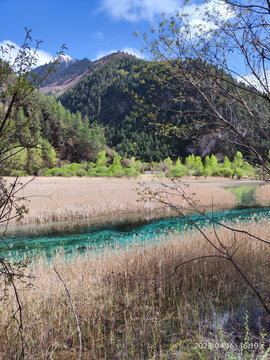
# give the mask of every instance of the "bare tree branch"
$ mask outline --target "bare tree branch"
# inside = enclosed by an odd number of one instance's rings
[[[81,360],[82,358],[82,339],[80,326],[78,316],[77,316],[75,308],[72,301],[70,293],[64,281],[54,266],[54,270],[57,275],[59,279],[62,283],[64,287],[66,292],[72,309],[76,323],[77,327],[80,344],[79,355],[78,359]]]

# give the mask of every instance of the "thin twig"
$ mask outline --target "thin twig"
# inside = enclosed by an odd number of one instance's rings
[[[72,308],[73,313],[75,318],[76,323],[79,337],[80,345],[79,355],[78,360],[81,360],[82,358],[82,341],[81,330],[80,328],[78,316],[77,316],[75,308],[72,301],[70,293],[64,281],[54,266],[53,268],[59,279],[62,283],[64,287],[66,292],[69,299],[70,304]]]

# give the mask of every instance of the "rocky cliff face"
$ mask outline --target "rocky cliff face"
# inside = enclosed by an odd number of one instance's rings
[[[46,82],[41,86],[40,91],[44,93],[51,93],[57,95],[59,95],[78,82],[89,72],[92,67],[92,63],[89,59],[85,59],[81,60],[73,59],[67,55],[59,55],[56,59],[58,63],[56,67],[55,72],[51,73]],[[34,69],[33,72],[34,74],[40,76],[46,71],[47,64]]]
[[[64,93],[68,89],[82,80],[89,74],[95,70],[107,64],[116,58],[120,58],[132,56],[128,54],[120,51],[103,57],[95,61],[92,61],[86,58],[81,60],[73,59],[69,56],[64,54],[57,56],[56,61],[57,59],[58,64],[56,67],[56,71],[51,74],[46,82],[41,86],[40,91],[43,93],[50,93],[58,96]],[[33,70],[34,75],[42,76],[42,75],[46,69],[47,65],[42,65]]]

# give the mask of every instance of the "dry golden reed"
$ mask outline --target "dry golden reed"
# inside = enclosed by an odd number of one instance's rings
[[[167,211],[161,204],[151,201],[142,202],[137,189],[140,188],[138,182],[143,181],[148,186],[155,190],[160,187],[160,181],[146,175],[138,179],[79,178],[77,177],[67,178],[55,177],[51,178],[39,177],[30,182],[18,195],[24,196],[30,201],[26,204],[29,209],[29,214],[25,215],[20,224],[25,225],[50,223],[55,222],[88,219],[104,216],[109,216],[129,214],[140,214],[155,213]],[[201,206],[207,208],[211,207],[213,202],[215,208],[228,208],[232,207],[236,204],[236,200],[233,194],[219,187],[213,181],[207,180],[204,184],[203,180],[197,181],[193,179],[189,179],[190,187],[186,190],[188,195],[195,193],[195,200],[198,200]],[[22,178],[23,183],[29,181],[29,178]],[[179,204],[182,200],[179,197]],[[169,182],[166,178],[164,181]]]
[[[186,358],[171,352],[172,345],[187,338],[201,340],[210,339],[215,316],[221,316],[227,312],[236,312],[245,305],[247,309],[252,295],[236,271],[226,260],[214,259],[196,261],[180,267],[173,277],[169,276],[179,263],[197,256],[215,254],[215,250],[208,244],[198,232],[194,231],[185,234],[167,233],[159,244],[151,244],[145,247],[137,244],[125,250],[120,248],[113,250],[107,249],[103,255],[95,256],[75,254],[69,264],[64,261],[60,251],[49,264],[42,257],[35,264],[28,268],[28,273],[35,276],[30,287],[18,282],[23,308],[24,334],[26,355],[26,359],[77,359],[79,352],[79,340],[75,321],[67,294],[53,270],[53,265],[61,275],[68,289],[80,323],[83,347],[83,359],[161,359]],[[234,259],[265,296],[270,286],[270,247],[243,234],[236,234],[224,229],[219,229],[218,233],[224,244],[229,247],[235,239],[239,247]],[[16,359],[20,349],[20,342],[16,334],[17,328],[14,321],[6,328],[16,306],[11,292],[6,304],[1,303],[0,320],[0,354],[2,359]],[[245,230],[267,239],[270,238],[270,224],[266,221],[258,224],[254,222],[245,225]],[[217,244],[213,229],[208,229],[207,234]]]
[[[262,206],[270,206],[270,185],[263,185],[265,186],[261,186],[256,192],[255,196],[258,203]]]

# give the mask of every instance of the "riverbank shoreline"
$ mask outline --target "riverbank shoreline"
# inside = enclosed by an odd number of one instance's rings
[[[24,202],[29,211],[19,222],[10,222],[9,233],[55,233],[65,231],[74,231],[77,227],[86,225],[91,226],[97,226],[106,224],[133,223],[173,216],[175,212],[155,201],[148,200],[142,201],[142,196],[138,194],[142,189],[141,183],[155,191],[161,188],[163,184],[173,184],[171,180],[167,178],[159,179],[150,175],[143,175],[135,179],[120,178],[83,178],[73,177],[69,178],[55,177],[37,177],[33,179],[29,177],[21,178],[21,183],[27,185],[19,191],[18,196],[25,198]],[[262,181],[246,179],[240,180],[212,177],[207,178],[185,177],[175,181],[177,185],[184,189],[188,196],[192,196],[202,210],[217,210],[233,208],[237,203],[234,195],[225,188],[247,185],[263,185]],[[179,196],[176,205],[181,205],[183,201]],[[12,182],[12,177],[6,179]]]

